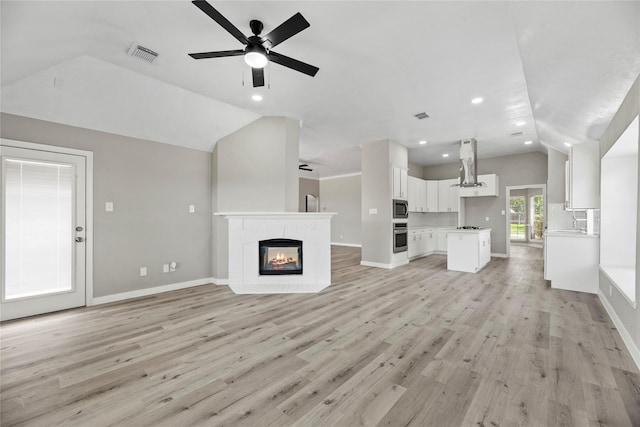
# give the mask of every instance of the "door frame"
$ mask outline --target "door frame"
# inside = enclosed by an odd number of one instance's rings
[[[81,156],[85,158],[85,202],[86,206],[85,243],[85,306],[93,305],[93,253],[94,249],[93,206],[93,152],[63,147],[0,138],[0,147],[12,147],[40,151]]]
[[[505,192],[506,206],[505,224],[506,238],[506,257],[509,258],[510,256],[510,215],[508,214],[510,211],[511,190],[519,190],[535,188],[539,188],[542,190],[542,194],[544,198],[544,210],[543,229],[546,230],[547,218],[547,199],[546,184],[530,184],[528,185],[506,186]]]

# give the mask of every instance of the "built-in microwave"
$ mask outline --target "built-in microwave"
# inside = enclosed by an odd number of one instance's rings
[[[393,199],[392,210],[394,219],[399,218],[408,218],[408,201],[404,200]]]

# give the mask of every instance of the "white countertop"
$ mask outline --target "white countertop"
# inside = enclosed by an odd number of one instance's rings
[[[586,232],[578,230],[549,230],[544,233],[545,236],[565,237],[586,238],[599,238],[599,234],[587,234]]]
[[[483,228],[479,229],[453,229],[448,232],[451,233],[457,233],[474,234],[478,234],[482,232],[491,232],[491,228]]]

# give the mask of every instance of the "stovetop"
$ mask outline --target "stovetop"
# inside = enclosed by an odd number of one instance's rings
[[[460,226],[456,228],[460,230],[481,230],[482,228],[483,227],[473,226]]]

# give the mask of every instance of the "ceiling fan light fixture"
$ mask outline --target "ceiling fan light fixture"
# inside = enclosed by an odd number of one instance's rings
[[[253,68],[258,68],[262,69],[267,65],[268,61],[266,54],[266,50],[262,46],[251,44],[247,46],[245,51],[244,58],[246,64]]]

